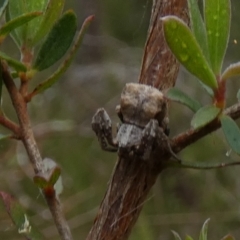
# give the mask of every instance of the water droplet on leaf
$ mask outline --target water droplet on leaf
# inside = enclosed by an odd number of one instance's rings
[[[177,27],[177,26],[176,22],[172,22],[171,24],[171,28],[174,29],[178,28]]]
[[[187,61],[189,59],[189,55],[185,54],[181,54],[180,57],[183,62]]]
[[[187,44],[183,42],[182,41],[182,46],[183,48],[187,48]]]
[[[225,11],[224,9],[221,13],[222,15],[226,15],[227,13],[226,9]]]

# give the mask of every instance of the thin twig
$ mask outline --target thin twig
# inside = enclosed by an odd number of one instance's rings
[[[221,124],[219,119],[216,119],[205,126],[199,129],[190,129],[185,132],[180,134],[172,139],[171,148],[176,154],[186,147],[193,143],[212,132],[220,128]],[[240,116],[240,103],[238,103],[228,108],[224,111],[224,113],[234,119],[238,119]]]
[[[27,104],[24,98],[18,90],[8,70],[8,67],[5,62],[2,61],[2,74],[4,83],[8,91],[17,114],[19,122],[20,127],[19,131],[21,139],[26,149],[28,155],[33,167],[35,174],[44,173],[45,171],[41,155],[35,140],[32,128],[31,127],[30,121],[27,109]],[[50,195],[43,193],[46,201],[51,212],[60,236],[62,240],[71,240],[72,236],[68,225],[61,208],[60,203],[58,199],[56,194]]]
[[[23,97],[18,90],[8,70],[8,69],[7,65],[3,62],[2,63],[2,70],[3,80],[11,98],[13,105],[16,111],[20,126],[21,136],[20,136],[24,144],[34,169],[35,174],[44,172],[44,168],[41,156],[33,135],[27,110],[27,105]]]
[[[20,135],[20,129],[18,125],[3,115],[0,115],[0,125],[1,125],[8,129],[12,131],[16,137],[17,139]]]
[[[61,205],[57,197],[56,198],[56,194],[55,193],[52,197],[48,195],[45,195],[46,200],[53,216],[53,218],[58,229],[59,235],[65,240],[72,240],[71,232],[69,227],[64,217],[63,217]]]

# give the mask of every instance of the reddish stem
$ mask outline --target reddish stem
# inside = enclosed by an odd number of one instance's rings
[[[20,129],[18,125],[7,118],[3,115],[0,115],[0,124],[13,132],[15,136],[15,138],[19,138],[20,136]]]
[[[225,100],[226,86],[226,82],[221,80],[220,76],[217,76],[218,88],[215,90],[214,95],[214,104],[215,106],[220,108],[223,109],[225,108]]]

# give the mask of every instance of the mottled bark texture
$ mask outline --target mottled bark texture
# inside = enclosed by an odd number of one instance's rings
[[[163,169],[162,163],[168,160],[170,156],[168,146],[163,140],[162,144],[156,142],[156,146],[148,159],[143,162],[142,158],[135,155],[130,155],[119,157],[109,183],[107,191],[101,204],[93,225],[87,238],[89,240],[114,240],[127,239],[137,219],[149,192],[155,182],[158,175]],[[162,26],[161,17],[168,15],[177,15],[188,23],[187,8],[187,0],[153,0],[152,12],[148,34],[148,38],[145,46],[145,50],[139,82],[153,86],[163,91],[173,86],[175,83],[179,67],[179,65],[165,43]]]
[[[163,32],[163,28],[161,18],[167,15],[174,15],[179,17],[187,23],[189,22],[187,6],[187,0],[153,0],[152,13],[148,33],[148,38],[145,45],[145,49],[142,64],[141,73],[138,82],[153,86],[164,92],[168,89],[175,85],[176,80],[179,68],[179,64],[169,49],[165,41]]]

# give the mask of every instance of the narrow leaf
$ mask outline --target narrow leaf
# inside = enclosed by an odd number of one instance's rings
[[[167,98],[168,98],[173,101],[179,102],[179,103],[183,104],[188,107],[194,112],[198,111],[201,107],[201,105],[197,100],[193,99],[179,89],[175,88],[171,88],[167,93]]]
[[[6,209],[8,213],[12,219],[13,221],[17,226],[20,229],[23,224],[24,220],[24,216],[25,212],[19,203],[10,195],[4,192],[0,192],[0,196],[2,199],[4,203]]]
[[[43,12],[45,8],[48,1],[49,0],[40,0],[36,1],[32,0],[24,1],[26,0],[9,0],[9,4],[8,5],[6,18],[8,21],[12,20],[22,15],[32,12],[38,11]],[[41,24],[42,17],[41,17],[33,19],[33,20],[27,24],[25,24],[18,28],[13,32],[12,31],[11,35],[20,48],[23,44],[26,48],[32,45],[32,40],[39,28],[40,22]]]
[[[214,97],[214,93],[212,89],[212,88],[209,87],[200,81],[198,82],[201,84],[201,88],[202,86],[204,90],[213,98]]]
[[[173,233],[175,240],[182,240],[178,233],[172,230],[170,231]]]
[[[12,134],[0,134],[0,141],[7,139],[10,139],[12,136]],[[0,114],[3,114],[1,108],[0,109]],[[1,94],[2,94],[2,93],[1,92]]]
[[[201,48],[204,55],[207,60],[209,60],[208,48],[207,43],[207,36],[205,26],[199,9],[197,0],[188,0],[189,13],[190,17],[191,27],[192,32],[193,32],[196,39]]]
[[[15,198],[10,195],[9,194],[4,192],[0,192],[0,196],[2,199],[5,207],[14,224],[15,224],[18,230],[18,233],[23,235],[28,239],[32,239],[36,240],[38,239],[42,239],[42,236],[40,236],[40,233],[31,225],[28,217],[25,211]]]
[[[35,175],[33,179],[35,184],[41,189],[44,189],[48,187],[49,185],[48,181],[50,180],[42,174],[38,174],[36,175]]]
[[[213,71],[215,75],[219,75],[221,71],[223,59],[224,58],[229,38],[230,23],[231,13],[231,5],[230,0],[205,0],[204,3],[205,22],[206,26],[208,42],[208,46],[211,64]]]
[[[43,18],[40,25],[38,30],[33,38],[33,42],[32,44],[34,45],[40,41],[50,30],[54,24],[60,16],[62,12],[64,5],[65,0],[49,0],[48,4],[44,13]]]
[[[14,19],[8,22],[0,28],[0,37],[5,36],[13,30],[19,27],[37,17],[41,15],[43,13],[41,12],[30,12],[32,13],[28,13]]]
[[[57,166],[55,166],[51,171],[49,182],[53,187],[58,180],[61,174],[61,168]]]
[[[163,22],[165,38],[171,50],[176,57],[183,66],[191,73],[197,77],[205,84],[209,86],[210,88],[215,89],[217,88],[217,82],[213,73],[206,60],[200,47],[192,33],[186,24],[180,19],[174,16],[169,16],[162,18]]]
[[[207,240],[207,236],[208,224],[210,220],[210,218],[205,221],[201,230],[199,240]]]
[[[71,63],[78,49],[81,45],[83,38],[91,22],[93,21],[94,17],[95,16],[89,16],[84,22],[81,29],[71,50],[69,54],[62,64],[57,70],[56,72],[51,75],[48,79],[37,86],[31,94],[31,96],[33,96],[40,93],[49,88],[56,82],[59,80],[61,75],[67,70]]]
[[[234,120],[233,120],[229,117],[225,115],[224,115],[221,117],[221,121],[222,129],[224,133],[226,139],[231,148],[238,154],[240,154],[240,130],[237,124],[236,124]]]
[[[211,105],[207,105],[209,106],[205,106],[199,109],[193,117],[192,121],[191,122],[191,126],[195,129],[202,127],[208,123],[212,121],[217,118],[221,111],[221,109]]]
[[[38,54],[34,67],[35,69],[40,71],[45,69],[51,66],[52,65],[62,57],[66,52],[70,46],[73,40],[74,36],[76,32],[77,26],[76,15],[71,11],[69,11],[64,14],[63,15],[56,23],[47,37],[47,38],[41,47],[41,48]]]
[[[221,78],[223,79],[221,80],[226,80],[232,77],[235,77],[240,75],[240,62],[236,62],[238,63],[231,64],[223,73]]]
[[[8,4],[8,0],[2,0],[0,4],[0,17],[2,17],[3,13],[5,10]]]
[[[19,49],[21,48],[21,42],[20,38],[16,32],[17,31],[14,31],[10,33],[11,38],[13,39]],[[8,22],[12,20],[10,19],[12,19],[10,15],[9,4],[8,5],[6,9],[5,19],[7,23]]]
[[[4,53],[2,52],[0,52],[0,58],[4,59],[6,62],[18,72],[26,72],[27,70],[26,66],[20,62],[10,57]]]
[[[61,172],[61,170],[59,166],[57,166],[56,162],[49,158],[45,158],[43,161],[44,167],[44,173],[39,173],[34,176],[34,181],[37,186],[42,189],[52,188],[53,190],[54,186],[54,185],[58,180],[60,176]]]
[[[60,168],[55,161],[49,158],[44,158],[43,162],[45,171],[46,171],[48,175],[48,179],[49,187],[54,188],[56,196],[62,193],[63,189],[63,187],[61,175],[61,170]]]

